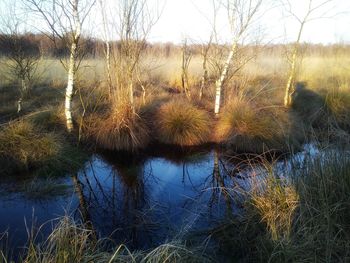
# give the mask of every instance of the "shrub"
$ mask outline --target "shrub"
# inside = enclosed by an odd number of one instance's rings
[[[256,106],[244,100],[234,99],[224,108],[218,121],[216,134],[217,139],[236,151],[252,153],[262,153],[269,150],[282,151],[287,151],[291,147],[299,147],[299,143],[303,138],[304,131],[301,123],[294,114],[281,108],[256,108]]]
[[[156,130],[158,135],[158,139],[161,143],[178,145],[183,146],[192,146],[201,144],[209,141],[211,123],[208,114],[203,110],[201,110],[186,102],[170,101],[159,108],[156,118]]]

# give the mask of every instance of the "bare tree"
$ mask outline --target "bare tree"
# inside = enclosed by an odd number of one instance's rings
[[[232,62],[237,54],[238,47],[239,43],[243,40],[245,36],[253,22],[254,17],[256,16],[258,12],[262,2],[262,0],[226,0],[224,6],[227,12],[232,34],[231,48],[224,64],[221,72],[219,77],[216,82],[216,88],[214,114],[219,114],[221,103],[221,97],[223,85],[227,78],[228,72],[230,68]]]
[[[78,59],[80,52],[79,46],[81,37],[83,24],[95,3],[96,0],[23,0],[29,8],[39,14],[41,18],[45,21],[48,28],[48,36],[55,42],[58,40],[62,41],[66,44],[69,51],[69,60],[66,68],[67,72],[67,83],[65,95],[65,106],[66,126],[69,133],[73,130],[72,107],[72,103],[74,91],[75,76],[80,64]]]
[[[187,43],[187,39],[185,39],[182,45],[182,55],[181,74],[181,78],[182,90],[185,94],[188,99],[192,98],[191,97],[191,94],[189,84],[188,74],[189,68],[190,63],[192,58],[192,53]]]
[[[22,101],[29,93],[31,88],[34,83],[40,57],[40,51],[38,46],[30,34],[28,34],[24,27],[25,17],[20,17],[16,12],[16,2],[7,3],[7,14],[2,14],[1,18],[0,41],[0,45],[4,54],[7,59],[5,63],[5,68],[7,68],[9,74],[19,85],[19,90],[20,94],[18,101],[17,112],[19,113],[22,109]]]
[[[203,93],[205,89],[207,86],[209,76],[208,63],[209,52],[212,46],[213,36],[213,34],[212,34],[209,39],[207,43],[202,44],[201,49],[201,55],[203,60],[202,63],[202,74],[200,86],[199,95],[199,100],[201,100],[203,96]]]
[[[296,40],[293,45],[292,53],[290,61],[290,67],[288,79],[286,85],[284,100],[285,107],[289,107],[292,105],[292,101],[293,95],[295,91],[295,80],[297,68],[297,62],[300,57],[300,45],[302,34],[306,24],[311,21],[324,16],[329,10],[329,4],[334,0],[321,0],[323,1],[315,0],[307,0],[308,6],[306,12],[303,16],[298,16],[293,10],[290,0],[284,0],[283,3],[286,10],[294,19],[298,22],[299,26],[298,34]],[[315,17],[314,14],[325,8],[327,9],[322,14]]]
[[[118,43],[112,53],[114,71],[112,74],[115,81],[113,90],[116,94],[117,103],[126,103],[134,114],[135,111],[134,92],[136,83],[140,82],[139,72],[141,72],[140,67],[140,61],[147,44],[146,40],[152,28],[159,18],[158,8],[153,6],[152,9],[148,6],[148,0],[122,0],[117,2],[117,5],[113,7],[113,16],[115,13],[118,21],[114,21],[112,30],[119,39]],[[144,90],[143,98],[145,95],[145,88],[141,85]]]
[[[209,71],[208,65],[210,61],[210,52],[212,48],[214,39],[215,40],[217,40],[216,24],[217,20],[217,16],[218,10],[220,5],[217,5],[216,0],[212,0],[213,11],[212,15],[214,16],[211,18],[208,17],[203,13],[204,16],[208,21],[212,28],[211,27],[211,32],[208,41],[205,42],[201,44],[201,55],[203,60],[202,63],[202,75],[200,84],[199,95],[199,100],[201,100],[202,99],[204,90],[207,86],[208,85]],[[196,8],[201,12],[200,9]]]
[[[112,93],[112,86],[111,65],[111,53],[110,36],[109,27],[107,19],[107,14],[106,10],[107,8],[106,1],[104,0],[99,0],[99,5],[101,13],[103,29],[103,36],[105,44],[104,53],[105,57],[105,61],[107,74],[107,78],[109,90],[109,94],[111,97]]]

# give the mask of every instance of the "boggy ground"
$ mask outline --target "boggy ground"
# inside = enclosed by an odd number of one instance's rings
[[[64,130],[64,120],[62,109],[64,82],[53,80],[36,85],[23,103],[23,112],[16,114],[17,91],[12,84],[0,86],[1,113],[0,144],[0,175],[5,176],[33,172],[39,175],[62,175],[78,169],[85,161],[89,151],[97,148],[134,153],[151,149],[155,145],[174,145],[183,148],[211,143],[223,145],[230,153],[295,152],[305,142],[317,140],[321,146],[337,145],[337,151],[306,160],[302,168],[282,176],[266,165],[267,174],[263,189],[247,192],[247,200],[244,204],[245,213],[238,216],[231,216],[216,228],[208,230],[207,234],[220,244],[221,249],[201,246],[183,241],[175,241],[145,252],[130,252],[122,245],[106,251],[100,241],[93,240],[91,231],[65,217],[55,229],[47,242],[37,245],[30,243],[27,253],[22,257],[25,262],[80,262],[86,261],[105,262],[159,262],[170,261],[193,262],[214,261],[222,256],[229,261],[248,262],[336,262],[349,262],[350,239],[349,234],[348,198],[350,171],[348,151],[339,149],[348,147],[350,124],[350,75],[330,60],[326,63],[313,63],[320,58],[307,57],[309,67],[299,75],[300,88],[296,91],[292,108],[286,110],[283,106],[284,73],[273,70],[262,71],[250,65],[244,77],[234,78],[225,87],[223,106],[218,116],[213,115],[214,95],[213,83],[205,89],[203,98],[199,99],[197,90],[199,78],[193,77],[190,99],[180,92],[175,80],[166,79],[169,73],[157,72],[157,81],[149,80],[144,102],[140,90],[136,90],[135,114],[131,114],[128,104],[117,103],[108,96],[104,82],[87,80],[80,83],[74,104],[75,130],[73,134],[67,134]],[[7,258],[0,253],[0,261]]]

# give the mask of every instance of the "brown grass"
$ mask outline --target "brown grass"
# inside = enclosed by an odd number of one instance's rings
[[[236,151],[243,152],[258,153],[262,153],[269,150],[284,151],[288,150],[290,146],[299,146],[299,141],[303,140],[303,128],[302,124],[293,113],[288,112],[282,108],[278,107],[264,108],[259,108],[254,104],[243,99],[235,99],[231,101],[223,110],[217,125],[216,134],[217,139]]]
[[[150,141],[149,130],[142,116],[133,113],[130,107],[126,105],[118,105],[110,112],[103,116],[97,114],[93,114],[88,117],[86,123],[84,130],[85,130],[85,137],[89,139],[93,139],[99,147],[110,150],[114,150],[134,152],[146,147]]]
[[[11,168],[19,170],[27,170],[32,167],[37,167],[41,164],[51,159],[61,151],[61,145],[59,137],[51,133],[43,133],[32,125],[30,122],[22,121],[16,121],[10,123],[0,131],[0,158],[4,164],[9,169]]]
[[[184,146],[192,146],[201,144],[209,141],[211,123],[208,115],[206,111],[199,109],[185,101],[177,101],[173,100],[165,104],[160,107],[156,116],[156,131],[158,135],[158,140],[163,143]]]
[[[282,180],[276,179],[273,174],[265,180],[266,187],[261,194],[261,192],[253,193],[250,200],[251,204],[259,215],[259,216],[271,235],[271,239],[276,241],[281,239],[288,238],[291,232],[293,218],[297,208],[299,199],[298,194],[294,186]]]

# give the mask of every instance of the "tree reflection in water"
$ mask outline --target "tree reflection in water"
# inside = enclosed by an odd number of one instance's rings
[[[144,158],[140,157],[135,158],[131,157],[124,158],[107,156],[95,156],[78,175],[72,176],[79,202],[81,216],[84,222],[92,222],[99,236],[110,237],[114,240],[126,244],[130,247],[140,249],[147,248],[165,241],[167,239],[180,238],[192,231],[207,227],[223,217],[231,216],[239,211],[242,198],[239,189],[244,181],[241,170],[234,173],[236,164],[222,157],[218,150],[188,155],[168,157],[148,156]]]

